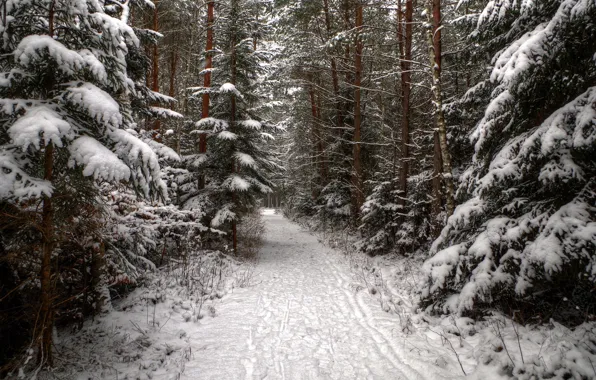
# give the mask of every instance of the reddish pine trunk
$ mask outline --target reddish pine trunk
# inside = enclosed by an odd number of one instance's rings
[[[207,38],[205,50],[206,54],[206,61],[203,87],[207,89],[211,87],[211,74],[210,70],[212,69],[212,55],[214,36],[213,26],[214,20],[214,2],[210,1],[208,4],[207,15]],[[209,117],[210,95],[206,93],[202,95],[202,112],[201,117],[205,118]],[[205,133],[201,133],[199,137],[199,153],[204,155],[207,151],[207,142]],[[203,189],[205,185],[205,176],[201,175],[199,178],[199,189]]]
[[[362,67],[362,60],[363,44],[361,35],[363,23],[363,4],[359,2],[356,9],[356,27],[358,31],[357,36],[355,52],[354,100],[354,124],[353,147],[353,176],[352,180],[353,184],[353,215],[355,220],[364,201],[361,155],[361,89]]]
[[[427,29],[427,36],[429,56],[432,78],[432,89],[434,102],[434,111],[441,155],[442,167],[442,178],[445,184],[445,200],[447,217],[451,215],[455,209],[454,196],[455,190],[452,175],[452,170],[450,153],[448,147],[446,125],[442,108],[441,56],[440,55],[441,50],[440,33],[440,0],[428,0],[426,6],[428,24],[432,26]]]
[[[411,72],[412,48],[412,30],[413,8],[412,0],[406,0],[406,4],[405,17],[402,17],[401,10],[401,3],[399,3],[399,8],[398,13],[399,17],[398,34],[400,50],[400,56],[402,104],[401,135],[401,152],[400,183],[400,206],[405,207],[408,190],[407,183],[409,172],[409,166],[410,154],[409,150],[410,138],[410,120]],[[405,35],[402,31],[405,30]]]
[[[441,24],[441,0],[432,0],[433,10],[432,9],[433,19],[433,43],[435,51],[435,60],[437,67],[436,69],[440,75],[441,72],[442,58],[442,51],[441,34],[442,32],[440,28]]]

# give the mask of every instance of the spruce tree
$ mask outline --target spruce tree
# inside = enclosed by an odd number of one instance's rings
[[[273,185],[269,178],[270,173],[278,167],[267,147],[267,141],[273,138],[276,127],[268,121],[267,114],[260,106],[263,94],[259,92],[269,54],[266,50],[260,50],[258,38],[267,33],[256,17],[260,4],[241,0],[231,0],[216,10],[217,17],[214,25],[216,38],[215,48],[219,53],[214,54],[210,88],[195,88],[195,96],[204,99],[203,94],[209,93],[207,100],[211,101],[209,117],[196,121],[194,135],[207,135],[207,153],[197,157],[201,161],[197,164],[199,177],[205,175],[205,188],[187,200],[189,207],[200,207],[207,213],[212,227],[227,231],[231,239],[231,248],[237,253],[237,224],[245,214],[256,206],[260,195],[271,192]]]
[[[462,174],[458,193],[460,204],[432,248],[433,257],[424,264],[428,277],[423,293],[424,304],[433,304],[445,311],[465,313],[494,303],[508,309],[513,301],[528,305],[544,304],[546,312],[566,296],[581,308],[595,301],[590,289],[595,279],[596,217],[596,129],[594,108],[596,104],[596,66],[593,61],[596,50],[596,6],[592,1],[564,0],[535,3],[490,2],[480,15],[477,28],[469,38],[482,42],[486,52],[492,52],[491,69],[483,80],[465,94],[462,103],[484,104],[484,112],[471,134],[475,152],[472,162]]]
[[[76,202],[95,181],[122,182],[127,180],[141,193],[148,196],[152,193],[167,197],[165,184],[162,180],[157,157],[149,145],[125,129],[133,126],[132,116],[133,108],[140,110],[145,100],[141,100],[143,84],[129,77],[141,50],[140,42],[132,28],[126,25],[124,8],[116,4],[109,7],[103,1],[79,0],[34,0],[26,2],[11,2],[3,5],[2,30],[0,103],[4,116],[0,122],[0,198],[4,206],[11,205],[18,209],[31,211],[38,222],[38,234],[42,247],[34,253],[39,256],[40,303],[34,343],[38,350],[38,362],[52,365],[52,340],[56,275],[52,270],[69,220],[61,217],[73,207],[69,200]],[[93,199],[93,191],[84,198]]]

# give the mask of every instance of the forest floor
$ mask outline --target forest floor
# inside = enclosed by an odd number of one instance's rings
[[[414,309],[413,291],[420,279],[415,269],[420,264],[387,257],[375,259],[341,253],[337,235],[330,238],[315,235],[271,210],[264,210],[266,231],[256,264],[229,263],[218,276],[232,279],[216,286],[204,304],[184,286],[171,282],[172,274],[158,274],[153,282],[136,290],[123,300],[114,303],[114,311],[86,323],[81,331],[61,332],[56,349],[62,366],[51,373],[42,374],[41,378],[114,379],[186,379],[351,380],[383,379],[392,380],[456,379],[465,377],[486,380],[516,377],[513,370],[548,375],[557,372],[561,379],[569,368],[592,374],[591,359],[578,347],[586,345],[585,338],[596,333],[596,327],[592,322],[573,332],[559,325],[549,328],[520,327],[498,314],[480,323],[452,316],[432,317]]]

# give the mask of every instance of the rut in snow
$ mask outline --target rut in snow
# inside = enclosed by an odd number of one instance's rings
[[[233,292],[218,308],[218,316],[191,337],[193,357],[186,366],[182,378],[221,379],[398,379],[411,380],[442,377],[408,360],[408,351],[401,349],[398,339],[390,333],[400,325],[398,319],[380,311],[378,305],[363,292],[356,292],[350,285],[350,274],[347,264],[341,263],[341,257],[318,242],[316,237],[278,215],[264,215],[267,230],[252,286]]]

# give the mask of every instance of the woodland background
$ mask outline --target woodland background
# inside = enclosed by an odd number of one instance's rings
[[[358,237],[357,249],[371,256],[393,254],[419,258],[427,280],[419,287],[421,307],[432,313],[454,313],[478,318],[497,309],[523,323],[542,323],[554,318],[570,326],[594,319],[596,262],[596,4],[590,0],[507,1],[321,0],[288,1],[226,0],[204,2],[181,0],[6,0],[0,4],[2,45],[0,87],[0,337],[0,361],[10,373],[17,357],[52,365],[52,332],[55,326],[73,325],[110,308],[110,302],[142,284],[146,272],[197,253],[218,251],[228,257],[255,254],[249,226],[258,224],[257,207],[272,196],[280,199],[285,215],[323,231],[349,230]]]

